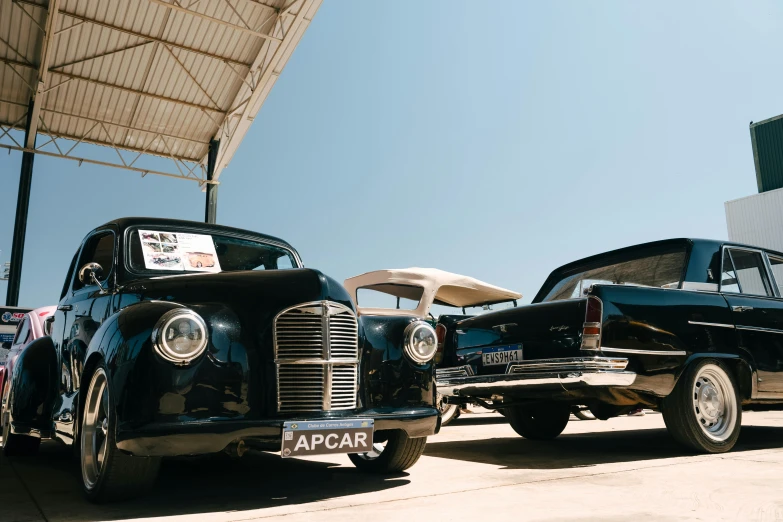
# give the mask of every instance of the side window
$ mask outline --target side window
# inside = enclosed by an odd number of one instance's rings
[[[721,291],[731,293],[739,293],[740,291],[738,281],[731,257],[728,249],[724,249],[723,264],[720,287]]]
[[[103,282],[108,278],[113,267],[114,253],[114,235],[111,231],[104,233],[99,233],[90,237],[85,244],[78,261],[76,265],[77,277],[74,281],[74,290],[86,286],[78,280],[78,270],[88,263],[98,263],[104,271],[98,279]]]
[[[13,346],[21,345],[25,343],[29,340],[30,334],[30,327],[29,320],[26,316],[25,318],[18,328],[14,339]]]
[[[732,261],[740,291],[744,294],[764,296],[769,296],[773,294],[767,278],[762,256],[759,252],[755,252],[735,249],[729,249],[730,256]]]
[[[768,256],[770,264],[772,273],[778,288],[782,297],[783,295],[783,258],[776,257]]]

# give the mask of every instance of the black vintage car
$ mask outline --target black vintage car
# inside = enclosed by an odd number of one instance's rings
[[[550,439],[559,435],[567,425],[571,406],[586,403],[597,418],[604,419],[626,413],[641,406],[660,410],[669,431],[677,441],[699,452],[725,452],[732,448],[739,435],[743,409],[783,409],[783,254],[743,245],[699,239],[672,239],[616,250],[570,263],[553,271],[530,305],[449,322],[443,363],[437,369],[438,391],[450,401],[476,400],[493,409],[501,409],[517,433],[529,439]]]
[[[279,239],[239,229],[182,221],[125,217],[90,231],[73,259],[64,284],[51,336],[34,341],[18,359],[6,394],[2,419],[6,453],[35,453],[41,439],[58,439],[74,446],[80,457],[82,478],[87,497],[100,502],[135,495],[153,483],[161,457],[229,452],[240,455],[248,448],[281,452],[282,457],[346,452],[357,467],[368,472],[396,472],[412,466],[423,452],[427,439],[438,427],[432,359],[438,345],[433,327],[413,317],[359,317],[344,286],[316,270],[304,269],[295,249]],[[159,264],[160,238],[174,239],[179,264]],[[191,252],[214,256],[214,264],[196,268],[185,262]]]

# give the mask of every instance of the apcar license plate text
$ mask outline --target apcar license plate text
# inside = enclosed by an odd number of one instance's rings
[[[373,419],[348,419],[346,420],[299,421],[285,422],[283,426],[281,456],[286,457],[342,453],[364,453],[372,450],[374,423]]]

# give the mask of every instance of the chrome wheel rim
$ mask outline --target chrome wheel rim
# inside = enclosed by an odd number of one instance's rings
[[[10,405],[11,399],[11,395],[10,384],[9,387],[9,391],[6,400],[4,404],[0,405],[0,434],[2,437],[2,442],[4,447],[7,443],[7,441],[10,434],[10,413],[5,405],[7,404]]]
[[[733,433],[737,417],[737,402],[733,386],[727,374],[718,366],[710,364],[702,367],[698,372],[694,381],[692,397],[693,407],[697,422],[703,433],[713,441],[720,442],[727,440]]]
[[[373,443],[372,450],[373,451],[357,454],[360,458],[366,460],[374,460],[380,457],[385,448],[385,443]]]
[[[88,391],[84,409],[81,438],[81,457],[83,481],[88,489],[93,489],[99,479],[104,465],[107,452],[109,423],[108,415],[109,407],[109,395],[105,371],[100,367],[93,375]]]

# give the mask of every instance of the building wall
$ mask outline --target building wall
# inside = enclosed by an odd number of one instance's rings
[[[783,188],[783,116],[778,116],[761,122],[750,124],[750,133],[758,188],[759,192],[763,192]]]
[[[725,202],[725,208],[729,240],[767,248],[783,252],[783,189],[777,189],[731,201]]]

